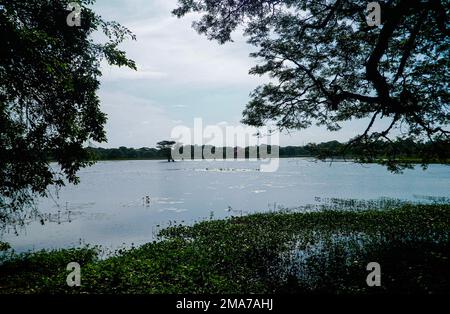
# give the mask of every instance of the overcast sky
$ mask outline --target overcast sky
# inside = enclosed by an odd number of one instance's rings
[[[102,103],[102,110],[108,114],[107,131],[108,143],[101,143],[100,147],[154,147],[157,141],[169,138],[174,127],[181,125],[192,127],[194,123],[194,118],[203,118],[203,125],[238,125],[251,91],[260,84],[264,82],[264,78],[255,77],[248,74],[249,69],[255,64],[256,60],[248,56],[255,48],[247,44],[241,34],[235,33],[233,37],[234,42],[220,45],[196,33],[191,27],[194,15],[179,19],[171,15],[171,10],[176,7],[176,0],[98,0],[93,9],[107,20],[114,20],[129,28],[137,37],[137,41],[126,41],[120,48],[126,51],[129,57],[137,62],[138,71],[104,65],[102,83],[99,93]],[[347,140],[363,130],[367,122],[354,120],[337,133],[314,127],[310,129],[281,135],[281,145],[303,145],[310,142],[319,142],[337,139],[341,141]]]

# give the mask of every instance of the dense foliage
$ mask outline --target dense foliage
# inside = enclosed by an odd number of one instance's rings
[[[71,249],[47,252],[27,253],[18,255],[6,253],[0,263],[0,293],[232,293],[424,293],[448,293],[450,280],[449,254],[450,234],[450,205],[407,205],[388,201],[380,208],[377,202],[359,202],[351,200],[336,200],[320,211],[300,212],[275,212],[201,222],[192,226],[176,226],[161,230],[162,241],[146,244],[141,247],[125,251],[119,250],[115,255],[105,259],[98,259],[95,248]],[[81,264],[81,287],[70,288],[66,284],[66,264],[76,261]],[[381,265],[381,287],[367,287],[367,263],[376,261]]]
[[[84,147],[88,140],[100,142],[106,141],[104,126],[107,116],[100,111],[100,102],[96,93],[99,86],[100,62],[105,59],[109,64],[135,68],[134,62],[126,58],[125,53],[117,47],[127,37],[134,38],[130,31],[115,22],[104,21],[87,6],[94,2],[90,0],[71,1],[80,4],[80,26],[70,26],[67,20],[70,13],[67,9],[68,1],[60,0],[0,0],[0,27],[2,34],[0,49],[0,220],[5,221],[12,218],[11,214],[30,202],[35,194],[46,195],[46,188],[50,185],[62,185],[64,178],[73,183],[77,183],[76,171],[89,164],[90,157]],[[105,33],[105,42],[99,42],[93,39],[93,34]],[[57,161],[58,168],[49,167],[49,159]]]
[[[145,147],[137,149],[124,147],[123,146],[118,148],[86,148],[89,152],[95,159],[100,160],[109,160],[142,159],[166,159],[166,155],[165,152],[155,148],[149,148]]]
[[[179,18],[193,11],[202,15],[193,26],[198,32],[222,43],[230,41],[232,32],[242,26],[250,44],[254,45],[258,50],[250,55],[258,59],[259,64],[250,70],[250,74],[271,76],[271,82],[256,88],[244,112],[243,122],[256,127],[275,122],[280,129],[304,129],[315,123],[332,131],[340,130],[343,122],[363,118],[368,120],[367,128],[351,142],[357,146],[370,145],[381,140],[389,142],[394,137],[410,138],[416,141],[429,140],[450,143],[450,130],[446,129],[450,120],[449,89],[450,30],[449,25],[450,2],[446,0],[393,0],[377,1],[381,7],[381,25],[373,27],[367,24],[369,0],[258,0],[254,1],[240,0],[179,0],[179,6],[172,12]],[[438,155],[442,153],[438,143],[433,154]],[[390,169],[395,166],[395,162],[389,162]]]

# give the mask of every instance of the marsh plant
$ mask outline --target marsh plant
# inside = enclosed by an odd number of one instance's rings
[[[349,294],[372,293],[444,293],[449,291],[450,273],[449,261],[450,207],[449,203],[401,204],[386,200],[366,202],[351,200],[331,200],[323,202],[321,210],[286,210],[240,216],[232,216],[223,220],[207,220],[190,226],[176,225],[163,229],[159,233],[159,240],[131,249],[121,249],[105,257],[100,247],[89,247],[15,254],[10,248],[3,252],[0,267],[0,292],[5,293],[227,293],[343,293]],[[66,282],[68,274],[67,264],[76,261],[81,268],[81,286],[68,287]],[[372,261],[382,266],[381,285],[369,287],[366,281],[370,273],[366,268]],[[392,207],[377,206],[391,203]]]

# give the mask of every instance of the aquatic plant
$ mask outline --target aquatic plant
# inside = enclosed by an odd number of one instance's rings
[[[334,205],[320,211],[301,212],[279,211],[200,222],[192,226],[176,225],[159,231],[160,240],[130,250],[120,249],[112,256],[105,259],[98,259],[98,248],[85,248],[21,254],[11,254],[0,261],[0,293],[247,293],[444,293],[450,291],[449,239],[450,231],[450,204],[405,204],[388,208],[368,208],[354,202],[355,208],[351,208],[351,201],[342,201],[340,206],[349,206],[344,210]],[[366,283],[367,272],[366,267],[369,262],[379,262],[382,270],[382,286],[369,288]],[[68,287],[66,283],[66,264],[75,261],[81,264],[81,287]]]

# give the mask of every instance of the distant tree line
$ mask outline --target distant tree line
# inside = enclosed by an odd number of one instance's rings
[[[145,147],[136,149],[134,148],[129,148],[122,146],[118,148],[92,148],[90,147],[85,150],[91,153],[91,157],[96,160],[111,160],[134,159],[167,159],[165,151],[155,148],[151,148]]]
[[[363,162],[382,162],[385,156],[396,156],[397,161],[412,161],[424,163],[429,162],[449,163],[450,159],[450,143],[446,141],[436,143],[424,142],[419,143],[412,140],[406,140],[400,139],[395,141],[378,141],[369,146],[365,145],[358,146],[350,145],[336,141],[331,141],[318,144],[311,143],[303,146],[296,146],[278,147],[280,158],[293,157],[312,157],[322,159],[336,158],[337,159],[356,159]],[[124,147],[114,148],[86,148],[94,160],[147,159],[167,159],[167,148],[151,148],[145,147],[136,149]],[[223,155],[222,158],[246,158],[263,157],[263,151],[270,155],[273,147],[269,146],[265,147],[262,145],[259,147],[254,146],[245,148],[237,147],[230,147],[222,148]],[[215,154],[218,147],[209,146],[187,145],[179,148],[179,152],[185,156],[191,156],[187,159],[199,159],[204,158],[208,159],[208,152]],[[440,153],[436,153],[436,146],[440,149]],[[191,154],[186,154],[186,150],[190,150]]]

